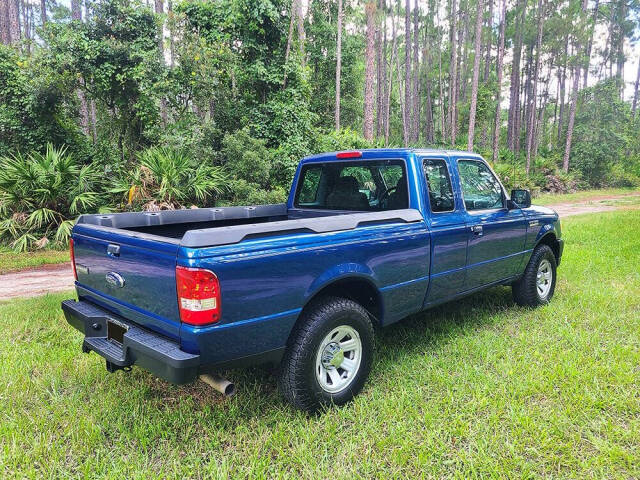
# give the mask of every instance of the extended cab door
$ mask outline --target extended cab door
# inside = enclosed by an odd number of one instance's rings
[[[469,237],[466,222],[466,214],[459,198],[454,194],[453,181],[455,177],[449,169],[449,162],[444,158],[421,158],[426,187],[426,217],[429,223],[431,234],[431,261],[429,289],[425,301],[425,306],[444,300],[463,291],[465,282],[465,270],[467,258],[467,245]]]
[[[460,187],[466,213],[466,222],[468,234],[467,268],[465,290],[469,290],[510,278],[519,272],[526,238],[526,218],[520,209],[508,210],[503,187],[490,168],[481,158],[457,158],[457,164]]]

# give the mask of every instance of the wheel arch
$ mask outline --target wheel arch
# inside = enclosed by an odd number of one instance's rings
[[[306,310],[318,299],[323,297],[332,296],[347,298],[354,301],[363,307],[369,313],[373,320],[374,324],[380,324],[383,316],[383,302],[381,293],[373,281],[373,280],[364,275],[358,274],[351,274],[329,281],[317,289],[311,294],[307,298],[302,309],[301,315]]]
[[[536,247],[543,244],[549,246],[553,252],[557,265],[560,261],[560,244],[554,231],[549,231],[538,239],[535,246]]]

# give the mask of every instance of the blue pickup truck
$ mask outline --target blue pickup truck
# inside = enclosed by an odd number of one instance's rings
[[[515,189],[509,196],[488,164],[478,154],[456,151],[398,149],[369,150],[325,153],[305,158],[299,163],[287,204],[111,214],[81,215],[72,231],[71,250],[78,299],[61,303],[67,322],[84,334],[82,350],[105,357],[108,371],[129,370],[135,364],[172,383],[181,384],[200,378],[217,387],[221,379],[212,375],[226,368],[261,363],[277,364],[281,395],[296,407],[311,412],[329,404],[345,404],[361,390],[372,366],[374,329],[426,309],[496,285],[511,285],[515,302],[532,308],[551,301],[563,248],[559,218],[553,210],[532,206],[529,191]]]

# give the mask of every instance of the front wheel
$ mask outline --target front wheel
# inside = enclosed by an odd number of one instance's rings
[[[522,277],[512,285],[512,291],[513,297],[516,303],[523,306],[535,307],[549,303],[554,294],[556,281],[556,271],[557,267],[554,253],[548,245],[541,244],[533,252],[529,262]]]
[[[295,407],[310,412],[332,404],[342,405],[350,401],[362,388],[369,374],[373,357],[373,327],[366,310],[356,302],[345,298],[327,297],[318,301],[306,310],[292,335],[280,368],[279,388],[284,398]]]

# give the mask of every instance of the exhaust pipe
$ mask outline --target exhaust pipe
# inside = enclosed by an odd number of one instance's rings
[[[230,397],[236,394],[236,388],[234,384],[226,379],[221,377],[217,375],[208,374],[204,374],[199,376],[200,380],[212,387],[226,397]]]

